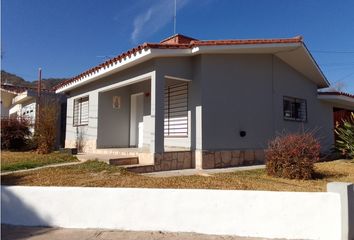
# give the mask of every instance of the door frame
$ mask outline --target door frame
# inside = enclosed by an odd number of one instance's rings
[[[130,120],[129,124],[130,128],[129,133],[129,146],[132,147],[137,147],[143,143],[139,143],[140,135],[143,132],[139,132],[139,123],[138,119],[139,115],[138,110],[139,112],[138,103],[139,103],[138,98],[142,96],[142,102],[140,108],[140,113],[143,117],[144,111],[144,94],[145,93],[141,92],[139,93],[131,94],[130,97]]]

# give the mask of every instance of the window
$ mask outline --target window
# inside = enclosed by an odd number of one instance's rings
[[[89,97],[87,96],[85,97],[79,98],[74,100],[73,119],[73,126],[88,125],[88,121],[89,117],[88,118],[89,108]]]
[[[295,98],[289,97],[284,97],[283,100],[283,109],[284,119],[287,120],[298,121],[303,122],[307,121],[307,105],[306,100],[302,99]]]
[[[165,88],[164,107],[165,105],[164,112],[164,137],[188,137],[188,86],[187,82],[182,84],[178,84],[169,86]]]

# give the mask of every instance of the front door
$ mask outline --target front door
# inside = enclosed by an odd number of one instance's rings
[[[130,124],[130,147],[142,147],[143,143],[143,120],[144,100],[144,95],[143,93],[140,93],[136,94],[132,94],[131,97],[131,103]]]

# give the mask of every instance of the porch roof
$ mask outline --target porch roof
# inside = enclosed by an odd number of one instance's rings
[[[345,107],[349,109],[350,110],[354,110],[354,95],[348,93],[342,92],[337,92],[331,91],[333,92],[319,92],[318,95],[318,99],[331,103],[334,107]]]
[[[54,89],[57,92],[64,92],[75,88],[87,83],[156,57],[191,56],[204,53],[247,53],[274,54],[310,79],[316,83],[318,87],[328,87],[329,83],[306,47],[301,36],[290,38],[264,39],[249,39],[209,40],[199,40],[185,36],[180,34],[176,34],[158,43],[144,43],[121,54],[107,61],[55,86]]]

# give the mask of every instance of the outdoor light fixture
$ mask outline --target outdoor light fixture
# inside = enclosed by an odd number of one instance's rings
[[[241,137],[245,137],[246,135],[246,131],[240,131],[239,133]]]
[[[120,109],[121,107],[121,97],[119,96],[113,96],[113,109]]]

